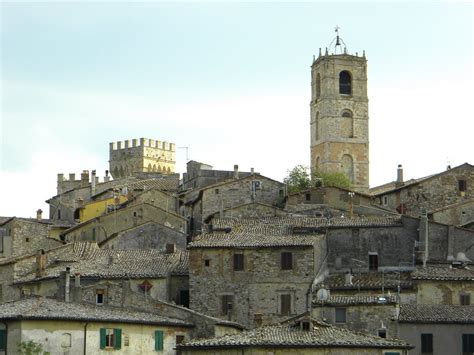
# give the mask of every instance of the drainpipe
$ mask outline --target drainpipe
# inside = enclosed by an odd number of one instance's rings
[[[428,219],[427,215],[426,210],[423,210],[420,217],[420,229],[419,227],[420,235],[420,240],[423,240],[424,245],[423,262],[423,267],[426,267],[427,261],[429,257],[429,244],[428,246],[429,238],[428,230],[429,226]]]
[[[87,329],[88,323],[86,322],[84,326],[84,334],[83,345],[84,349],[83,350],[83,354],[86,355],[87,351],[86,353],[87,339]]]

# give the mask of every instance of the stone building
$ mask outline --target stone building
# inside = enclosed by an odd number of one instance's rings
[[[470,354],[474,353],[474,306],[446,305],[402,305],[400,307],[400,313],[398,319],[398,333],[400,338],[415,346],[409,353],[410,355],[423,354]]]
[[[245,353],[258,355],[311,354],[324,355],[328,354],[339,355],[378,355],[382,354],[389,355],[405,355],[412,346],[404,341],[397,339],[386,339],[372,335],[354,332],[350,330],[331,326],[325,323],[307,316],[299,316],[281,323],[262,327],[249,331],[217,338],[192,340],[178,345],[178,349],[183,355],[198,354],[240,355]]]
[[[132,175],[139,172],[155,173],[170,174],[175,172],[175,144],[146,138],[135,139],[110,143],[109,156],[110,154],[109,169],[114,179],[116,179]]]
[[[311,170],[328,173],[341,172],[348,177],[354,189],[367,192],[369,185],[368,99],[367,94],[367,61],[365,57],[365,53],[361,56],[348,54],[345,48],[341,54],[329,54],[327,50],[324,55],[320,52],[318,58],[313,61],[311,69],[311,100],[310,104],[311,116],[310,126],[311,138]],[[338,35],[339,46],[336,45],[335,52],[341,48]]]
[[[253,168],[251,172],[242,172],[238,170],[238,165],[234,165],[234,170],[229,171],[223,170],[214,170],[211,165],[193,161],[189,161],[187,164],[187,169],[186,173],[183,173],[183,179],[181,188],[182,190],[195,189],[199,189],[209,185],[215,184],[232,178],[242,178],[254,174]]]
[[[213,215],[217,213],[223,215],[225,210],[231,210],[248,204],[257,202],[278,207],[282,207],[285,196],[285,188],[284,184],[264,176],[256,174],[252,174],[242,178],[237,177],[215,184],[207,186],[199,190],[191,191],[182,195],[183,204],[182,213],[190,220],[191,234],[196,234],[202,231],[204,224],[209,222]]]
[[[172,248],[166,252],[157,250],[117,250],[99,249],[73,261],[57,256],[54,261],[47,264],[46,255],[40,255],[44,260],[37,260],[38,265],[35,271],[24,275],[16,280],[13,284],[20,289],[22,295],[33,295],[51,297],[62,300],[87,303],[98,305],[122,306],[130,302],[129,298],[133,298],[137,294],[142,294],[152,299],[158,299],[183,305],[189,306],[188,265],[188,251],[176,251]]]
[[[245,219],[244,221],[218,220],[213,222],[211,233],[205,233],[195,238],[188,246],[190,253],[189,274],[190,280],[191,308],[211,316],[234,320],[249,327],[255,326],[284,319],[289,316],[298,314],[307,310],[310,301],[309,292],[314,278],[322,265],[325,252],[325,236],[318,233],[307,233],[303,235],[296,235],[291,232],[291,226],[283,223],[275,224],[273,219]]]
[[[428,218],[433,221],[444,224],[449,224],[463,227],[463,226],[467,227],[474,222],[474,198],[450,205],[445,206],[432,210],[428,211]]]
[[[426,212],[429,214],[438,210],[444,207],[469,201],[474,198],[474,166],[466,163],[461,165],[436,174],[421,178],[404,181],[402,168],[399,165],[397,179],[395,182],[372,188],[370,190],[376,201],[380,205],[401,213],[417,217]],[[444,223],[451,224],[462,224],[457,222],[463,218],[462,209],[460,209],[461,215],[455,215],[443,220]]]
[[[38,213],[37,219],[29,218],[21,218],[13,217],[3,222],[0,226],[0,257],[6,257],[17,256],[33,252],[40,249],[48,249],[64,244],[58,236],[71,225],[62,221],[55,221],[41,218],[41,213]]]

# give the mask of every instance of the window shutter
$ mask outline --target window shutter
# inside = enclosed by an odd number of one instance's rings
[[[121,349],[121,343],[122,345],[121,337],[121,333],[122,335],[121,329],[115,328],[117,329],[114,329],[115,346],[113,347],[116,349]]]
[[[6,330],[2,329],[0,331],[0,350],[5,350],[6,342]]]
[[[155,350],[158,351],[162,351],[163,349],[163,331],[155,331]]]
[[[105,349],[106,347],[106,328],[100,328],[100,349]]]

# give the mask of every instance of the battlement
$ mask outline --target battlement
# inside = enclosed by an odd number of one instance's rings
[[[175,152],[176,150],[176,144],[168,142],[145,138],[139,138],[141,139],[136,139],[121,141],[113,142],[109,143],[111,152],[116,150],[131,149],[139,147],[143,147],[154,148],[166,151]]]

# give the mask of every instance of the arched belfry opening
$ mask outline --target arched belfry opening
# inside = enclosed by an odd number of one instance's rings
[[[352,95],[352,78],[350,72],[346,70],[344,70],[339,73],[339,93],[345,95]]]
[[[316,80],[316,98],[317,100],[320,99],[321,93],[321,80],[320,73],[317,73]]]

